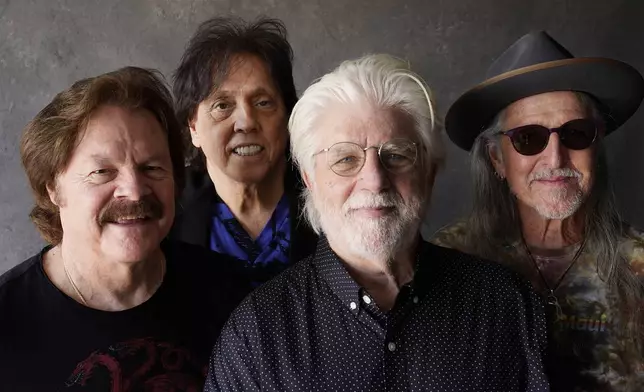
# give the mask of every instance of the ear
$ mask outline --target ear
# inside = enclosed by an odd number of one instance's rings
[[[191,141],[193,145],[197,148],[200,148],[201,144],[199,139],[199,135],[196,129],[196,124],[198,113],[198,108],[196,108],[194,116],[189,120],[188,124],[190,132]]]
[[[487,151],[498,177],[502,178],[506,177],[502,154],[500,145],[490,144],[487,145]]]
[[[306,187],[310,190],[314,189],[313,188],[313,184],[309,177],[308,173],[304,171],[302,173],[302,178]]]
[[[50,201],[56,206],[60,208],[59,201],[59,195],[56,189],[58,187],[53,186],[49,183],[46,187]]]

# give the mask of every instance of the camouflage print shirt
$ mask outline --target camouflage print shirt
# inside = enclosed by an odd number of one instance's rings
[[[551,332],[550,339],[549,372],[553,391],[584,391],[593,392],[644,391],[644,360],[636,353],[633,343],[617,335],[615,308],[616,301],[608,292],[606,284],[597,273],[596,258],[590,251],[583,250],[555,291],[561,310],[550,318],[549,325]],[[498,261],[517,271],[532,282],[536,291],[544,294],[544,301],[547,292],[532,261],[521,243],[517,242],[499,249]],[[644,234],[630,227],[620,246],[631,260],[631,267],[638,276],[644,276]],[[471,253],[463,243],[467,228],[464,223],[458,223],[439,230],[430,241],[435,244]],[[568,252],[574,254],[580,245],[571,247]]]

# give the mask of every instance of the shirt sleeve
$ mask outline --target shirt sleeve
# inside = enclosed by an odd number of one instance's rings
[[[214,348],[210,362],[204,390],[206,392],[231,391],[240,391],[249,392],[260,391],[259,375],[257,369],[257,355],[253,354],[253,343],[257,324],[256,319],[245,302],[233,314],[226,324]]]

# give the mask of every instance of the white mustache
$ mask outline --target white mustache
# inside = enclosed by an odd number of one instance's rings
[[[401,199],[397,195],[390,193],[381,193],[377,194],[365,193],[359,193],[349,198],[343,205],[343,212],[348,212],[353,209],[370,208],[384,208],[399,207],[401,203]]]
[[[533,181],[547,179],[555,177],[581,178],[582,174],[578,171],[573,169],[567,168],[562,168],[558,169],[551,169],[538,172],[531,174],[528,181]]]

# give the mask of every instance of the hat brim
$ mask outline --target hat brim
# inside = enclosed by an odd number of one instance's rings
[[[600,109],[606,118],[606,134],[618,128],[636,112],[644,96],[644,80],[639,72],[631,66],[620,61],[603,58],[573,58],[548,62],[517,69],[497,76],[487,80],[463,94],[450,108],[445,119],[445,125],[448,136],[460,148],[469,151],[478,135],[485,129],[499,112],[512,103],[524,98],[543,93],[557,91],[578,91],[590,94],[602,105]]]

